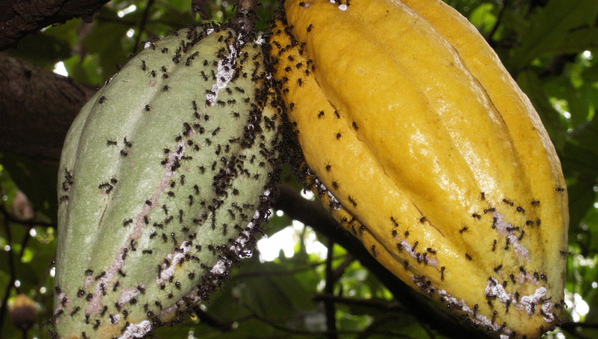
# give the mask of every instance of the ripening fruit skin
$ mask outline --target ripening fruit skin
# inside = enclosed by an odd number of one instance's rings
[[[565,276],[568,220],[567,194],[559,160],[536,111],[503,66],[497,56],[471,24],[452,8],[437,0],[354,0],[343,4],[322,0],[286,0],[283,13],[271,29],[270,56],[276,69],[275,76],[303,153],[308,183],[344,227],[360,239],[376,259],[413,288],[446,306],[459,317],[467,319],[493,336],[534,338],[558,325],[562,308]]]
[[[279,169],[279,109],[273,105],[273,94],[264,65],[263,46],[247,34],[238,34],[233,24],[185,29],[158,41],[147,43],[145,49],[129,61],[84,107],[74,122],[65,141],[60,167],[59,179],[58,244],[54,319],[56,334],[62,338],[139,338],[151,333],[157,326],[177,319],[186,309],[206,300],[227,276],[231,266],[250,254],[260,223],[267,220]]]

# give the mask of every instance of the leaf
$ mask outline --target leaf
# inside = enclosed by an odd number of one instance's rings
[[[586,84],[576,87],[572,85],[572,74],[571,78],[561,76],[555,77],[544,77],[542,86],[547,96],[553,100],[566,101],[566,105],[559,109],[566,111],[571,115],[568,119],[568,127],[574,129],[583,124],[588,122],[592,115],[592,107],[594,106],[595,96],[598,95],[598,89],[593,86]],[[573,67],[580,68],[576,65],[572,65]],[[570,74],[574,72],[568,70]]]
[[[593,208],[594,201],[596,200],[596,194],[593,189],[595,183],[591,182],[579,181],[573,184],[567,186],[569,197],[570,224],[572,228],[576,228],[580,224],[581,220],[585,217],[589,210]]]
[[[574,137],[568,141],[560,155],[565,175],[569,178],[568,181],[569,202],[571,226],[574,227],[579,224],[593,206],[596,200],[596,194],[594,190],[598,176],[598,119],[595,118],[583,126]]]
[[[598,47],[598,27],[591,27],[587,28],[582,28],[574,30],[565,35],[563,39],[545,47],[544,52],[555,53],[578,53],[586,50],[597,49]]]
[[[78,31],[83,23],[83,20],[79,18],[74,18],[62,24],[56,24],[43,30],[47,36],[63,40],[71,46],[75,45],[78,41]]]
[[[9,154],[0,154],[0,162],[8,171],[16,184],[27,196],[33,204],[38,215],[38,220],[44,217],[55,220],[57,207],[57,196],[56,192],[57,182],[57,170],[53,167],[41,165],[31,160],[13,155]]]
[[[193,24],[194,20],[189,10],[190,8],[186,8],[185,7],[186,11],[182,12],[173,8],[167,8],[161,13],[159,17],[161,21],[172,23],[176,23],[176,27],[171,27],[171,29],[177,29]],[[187,0],[187,7],[189,4]]]
[[[79,56],[73,56],[70,58],[63,61],[66,69],[71,78],[79,82],[90,85],[98,85],[104,83],[105,79],[102,74],[97,55],[87,55],[82,62]]]
[[[260,263],[257,258],[253,258],[248,262],[244,262],[239,270],[233,273],[233,278],[223,285],[221,292],[213,296],[211,303],[207,307],[208,314],[221,322],[235,321],[237,326],[233,332],[221,332],[201,322],[196,333],[200,338],[231,338],[266,337],[271,334],[280,332],[267,323],[256,319],[255,315],[266,319],[284,327],[295,328],[302,328],[309,318],[317,314],[316,304],[311,301],[311,293],[305,286],[312,287],[316,285],[312,278],[314,274],[312,269],[290,273],[291,262],[283,265],[276,263]]]
[[[32,63],[37,66],[53,69],[53,66],[59,61],[70,56],[71,50],[67,41],[63,38],[51,36],[42,32],[36,32],[38,33],[31,34],[19,41],[18,48],[14,50],[8,50],[9,54],[18,58],[24,59]]]
[[[598,62],[594,61],[591,65],[591,66],[584,70],[582,74],[582,78],[584,82],[590,83],[594,83],[598,82]],[[593,53],[595,59],[598,54],[598,53]]]
[[[408,315],[392,312],[387,312],[376,315],[372,324],[365,329],[358,339],[374,336],[377,338],[393,338],[397,337],[418,338],[424,338],[429,337],[429,333],[412,317]],[[389,335],[393,333],[396,335]]]
[[[591,150],[594,154],[598,155],[598,118],[595,114],[592,120],[585,123],[572,133],[572,142],[585,148]]]
[[[94,54],[98,54],[103,78],[106,79],[116,72],[118,64],[124,64],[128,55],[130,54],[131,50],[125,51],[123,47],[122,40],[126,38],[126,34],[129,28],[127,26],[112,22],[108,23],[102,23],[97,27],[86,37],[82,43],[87,46],[89,53]]]
[[[567,177],[581,177],[590,178],[598,175],[598,153],[589,147],[585,146],[577,145],[571,142],[568,142],[560,154],[560,156],[564,172]]]
[[[542,87],[542,83],[537,74],[531,71],[525,71],[520,73],[516,80],[520,87],[528,96],[541,118],[543,123],[549,134],[552,141],[557,149],[559,149],[563,146],[565,139],[566,127],[560,114],[550,103],[548,97]]]
[[[490,3],[484,3],[475,8],[469,17],[470,22],[479,29],[483,33],[490,31],[495,24],[497,19],[493,12],[495,6]]]
[[[262,228],[269,237],[280,231],[291,225],[291,219],[285,215],[279,216],[275,214],[269,219],[267,224],[262,225]]]
[[[169,0],[168,3],[169,6],[181,12],[186,11],[184,12],[189,12],[190,8],[190,4],[188,0]]]
[[[564,44],[570,31],[585,26],[590,26],[594,24],[598,7],[595,0],[571,0],[569,1],[549,1],[546,7],[537,9],[530,17],[530,22],[528,27],[520,27],[524,29],[519,31],[520,42],[520,46],[513,49],[510,60],[510,70],[516,73],[525,67],[533,60],[541,54],[551,50],[554,45]]]
[[[595,207],[590,209],[584,218],[581,222],[582,226],[582,231],[584,228],[588,235],[589,240],[588,245],[587,253],[589,254],[589,259],[598,260],[598,242],[592,240],[598,238],[598,208]],[[590,279],[586,280],[589,286],[585,286],[589,289],[592,283],[595,279],[596,275]],[[598,293],[594,287],[591,288]],[[598,308],[596,310],[597,315],[598,317]],[[596,269],[598,270],[598,265],[596,265]]]
[[[120,19],[117,14],[117,10],[103,6],[99,15],[103,19],[94,22],[92,30],[85,37],[81,42],[81,48],[86,48],[88,54],[97,55],[103,79],[106,79],[114,74],[119,64],[122,65],[126,62],[127,57],[131,54],[133,41],[127,37],[127,33],[132,27],[119,21]],[[128,41],[128,46],[124,44]]]
[[[571,86],[567,86],[564,98],[567,100],[569,109],[571,116],[572,125],[574,128],[582,124],[587,123],[591,116],[593,102],[598,94],[598,90],[594,86],[584,85],[580,88],[574,88]]]
[[[255,267],[252,271],[264,274],[254,278],[244,280],[248,292],[245,301],[252,309],[263,312],[262,315],[270,319],[285,318],[292,314],[296,307],[305,308],[309,308],[314,305],[310,301],[310,294],[304,289],[302,284],[294,276],[289,274],[279,275],[269,275],[268,272],[281,272],[285,269],[273,263],[262,263],[259,267]]]

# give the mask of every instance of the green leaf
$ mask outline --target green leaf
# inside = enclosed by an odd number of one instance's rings
[[[490,3],[485,3],[480,5],[475,9],[473,11],[469,17],[470,22],[475,26],[482,32],[489,32],[495,24],[497,19],[493,13],[495,6]]]
[[[170,29],[178,29],[192,24],[195,22],[190,11],[182,12],[175,8],[171,8],[167,7],[159,16],[159,20],[172,23],[176,23],[176,25]]]
[[[595,53],[593,53],[594,58],[593,63],[587,68],[582,72],[582,78],[584,82],[591,83],[598,83],[598,62],[594,60],[598,57],[598,52]]]
[[[592,116],[591,112],[594,110],[592,106],[598,94],[598,90],[593,86],[583,84],[581,88],[574,88],[571,86],[566,86],[566,95],[563,97],[567,100],[571,117],[571,121],[574,128],[582,124],[587,123]]]
[[[560,156],[565,175],[569,177],[581,177],[590,178],[598,175],[598,154],[595,149],[591,149],[591,145],[577,145],[571,142],[567,142]]]
[[[284,318],[293,313],[295,307],[308,308],[313,304],[310,301],[310,294],[304,289],[302,284],[293,275],[287,274],[267,274],[270,272],[275,273],[279,273],[285,269],[274,263],[264,263],[255,267],[248,267],[248,272],[260,274],[249,279],[244,279],[245,288],[247,292],[244,301],[250,308],[258,312],[269,319]],[[273,299],[277,302],[272,303]]]
[[[524,27],[519,31],[520,43],[519,47],[514,48],[512,52],[508,69],[516,73],[525,67],[541,54],[551,50],[556,45],[566,45],[566,40],[571,31],[580,27],[593,25],[596,18],[598,7],[595,0],[572,0],[568,1],[549,1],[546,7],[537,9],[530,17],[528,27]]]
[[[78,32],[81,27],[84,23],[82,19],[78,18],[74,18],[62,24],[56,24],[43,30],[45,34],[50,37],[56,38],[67,42],[71,47],[77,44],[79,37],[78,38],[79,33]]]
[[[594,241],[598,238],[598,208],[594,207],[588,210],[588,212],[581,222],[581,226],[580,229],[587,234],[588,240],[586,253],[588,253],[589,259],[594,258],[594,260],[598,260],[596,257],[598,252],[598,242]],[[591,285],[586,287],[589,288],[594,281],[596,276],[594,276],[591,280],[586,280]],[[594,286],[591,288],[595,290]],[[598,269],[598,264],[596,268]],[[595,310],[598,312],[598,309]]]
[[[168,2],[168,6],[180,12],[190,12],[191,7],[190,6],[190,1],[186,0],[169,0]]]
[[[593,119],[587,122],[575,130],[572,134],[571,141],[578,145],[590,150],[595,154],[598,154],[598,116],[594,115]]]
[[[133,40],[126,35],[129,30],[133,28],[125,22],[121,22],[115,9],[110,9],[104,6],[99,15],[103,19],[93,22],[93,29],[85,37],[81,42],[81,46],[86,49],[87,54],[97,56],[100,69],[103,79],[106,79],[115,73],[119,64],[122,65],[126,62],[127,57],[131,54],[133,45]]]
[[[554,77],[544,77],[542,86],[547,96],[556,101],[567,102],[559,109],[563,111],[567,111],[570,115],[568,122],[569,128],[574,129],[587,122],[593,115],[595,103],[598,103],[596,96],[598,95],[598,88],[588,84],[583,84],[574,88],[572,82],[573,74],[569,78],[564,76]],[[570,74],[574,72],[569,71]]]
[[[598,119],[595,118],[583,126],[583,129],[579,129],[567,143],[560,155],[564,172],[568,179],[569,202],[571,225],[574,227],[579,224],[593,206],[597,197],[594,188],[598,179]]]
[[[576,227],[586,215],[590,209],[591,210],[596,199],[596,194],[593,189],[594,185],[592,182],[579,181],[568,186],[569,201],[570,223],[571,227]]]
[[[31,34],[20,40],[17,49],[9,50],[9,54],[18,58],[24,59],[38,66],[50,69],[53,69],[54,65],[59,61],[70,56],[71,52],[71,49],[68,42],[64,38],[51,36],[42,32],[36,32],[38,33]]]
[[[574,30],[565,35],[565,37],[559,41],[557,41],[550,45],[546,46],[544,52],[553,53],[561,53],[565,54],[582,52],[586,50],[597,49],[598,47],[598,27],[586,27]]]
[[[516,80],[522,90],[526,93],[540,116],[544,125],[557,149],[559,149],[563,146],[565,139],[566,126],[563,121],[563,119],[557,110],[551,105],[547,95],[542,87],[542,82],[535,72],[529,71],[525,71],[520,73]]]
[[[43,221],[45,217],[49,220],[55,220],[57,207],[57,196],[56,192],[57,178],[57,170],[53,167],[41,165],[29,159],[9,154],[0,154],[0,162],[8,172],[18,187],[26,194],[28,198],[33,204],[38,217]]]

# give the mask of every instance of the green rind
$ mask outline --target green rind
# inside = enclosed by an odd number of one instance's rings
[[[157,325],[171,320],[187,307],[207,297],[228,273],[229,266],[245,254],[244,250],[252,241],[258,225],[267,218],[273,180],[277,177],[278,112],[269,99],[261,47],[247,38],[239,38],[232,27],[204,27],[179,32],[173,36],[148,44],[146,49],[130,60],[116,76],[89,101],[73,124],[65,142],[59,176],[59,232],[55,318],[57,332],[61,337],[108,336],[132,337],[133,333],[149,332]],[[225,83],[214,101],[208,94],[216,82]],[[225,66],[238,73],[229,81],[223,81],[219,75],[227,77]]]

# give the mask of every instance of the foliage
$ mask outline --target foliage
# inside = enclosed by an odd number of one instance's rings
[[[567,279],[568,312],[577,326],[566,326],[558,332],[567,337],[594,337],[598,336],[598,166],[598,7],[595,0],[536,0],[530,1],[446,0],[472,21],[495,49],[539,112],[559,153],[567,180],[570,202],[569,267]],[[406,312],[387,290],[342,247],[328,243],[327,239],[283,216],[272,218],[266,233],[271,239],[278,232],[294,233],[296,242],[292,257],[281,252],[273,261],[262,262],[258,251],[232,274],[232,278],[209,303],[198,308],[196,314],[183,323],[158,330],[157,337],[247,338],[252,337],[324,337],[330,326],[326,320],[325,300],[334,300],[337,334],[342,337],[413,338],[441,336]],[[22,332],[11,324],[6,305],[22,292],[36,301],[38,314],[35,324],[26,336],[48,339],[49,335],[43,324],[52,316],[53,271],[51,263],[55,252],[56,169],[38,165],[12,155],[0,154],[0,289],[1,307],[0,338],[22,337]],[[152,1],[117,0],[107,3],[90,24],[74,19],[26,37],[11,54],[51,69],[61,61],[70,77],[79,82],[93,85],[103,83],[129,55],[143,48],[143,42],[195,22],[188,0]],[[208,10],[213,20],[222,21],[232,16],[233,6],[226,1],[216,0],[208,2]],[[265,31],[277,5],[276,0],[261,1],[259,30]],[[329,250],[328,255],[311,251],[314,244]],[[35,209],[35,218],[23,219],[30,206]],[[282,179],[300,188],[287,173]],[[327,279],[327,267],[332,268],[336,275]],[[23,200],[19,192],[24,192],[29,200]]]

